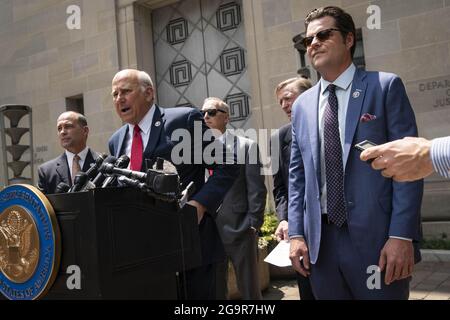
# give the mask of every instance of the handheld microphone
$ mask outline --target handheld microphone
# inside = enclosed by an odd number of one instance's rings
[[[174,202],[178,201],[176,195],[172,194],[159,194],[150,189],[145,183],[138,181],[140,180],[129,178],[123,175],[118,177],[118,180],[121,184],[140,189],[140,191],[141,191],[154,198],[168,202]]]
[[[178,174],[168,173],[168,174],[150,169],[146,173],[124,169],[117,168],[110,164],[104,163],[99,170],[107,174],[112,174],[124,176],[133,179],[138,180],[145,183],[146,187],[157,193],[162,194],[167,194],[172,193],[178,195],[180,192],[179,187],[180,183]]]
[[[98,171],[97,175],[92,182],[96,187],[101,187],[102,184],[106,177],[103,173],[102,169],[103,165],[108,164],[108,163],[111,164],[116,162],[117,160],[117,158],[113,156],[108,156],[103,162]]]
[[[81,189],[88,181],[89,180],[87,174],[84,172],[80,172],[75,175],[73,185],[69,190],[68,192],[77,192],[81,190]]]
[[[57,186],[55,190],[55,193],[65,193],[69,191],[70,187],[69,185],[63,182],[60,182]]]
[[[146,187],[145,183],[139,181],[139,180],[128,178],[125,176],[119,176],[118,179],[118,181],[122,184],[136,188],[140,189],[142,191],[147,191],[147,187]]]
[[[107,174],[114,175],[112,174],[121,175],[129,178],[136,179],[142,181],[146,181],[146,174],[142,172],[125,169],[117,168],[112,164],[108,163],[103,163],[100,169],[101,173]]]
[[[195,186],[193,181],[191,181],[186,188],[181,194],[181,197],[179,201],[178,202],[179,209],[183,208],[188,201],[190,197],[191,197],[195,190]]]
[[[99,168],[103,162],[107,157],[108,156],[104,153],[101,153],[95,161],[93,165],[86,171],[86,173],[88,176],[89,180],[90,180],[95,177],[97,173]]]
[[[121,155],[114,164],[115,167],[124,169],[128,167],[130,160],[130,158],[126,155]],[[107,177],[103,183],[102,186],[102,188],[104,188],[110,185],[114,185],[116,181],[116,177],[114,175],[110,175],[112,176]]]

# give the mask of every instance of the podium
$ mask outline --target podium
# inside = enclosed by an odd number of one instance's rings
[[[62,244],[61,262],[58,275],[52,287],[43,299],[176,299],[180,297],[177,273],[199,266],[201,262],[200,241],[195,208],[187,205],[178,211],[175,204],[155,199],[135,189],[129,188],[105,188],[75,193],[56,194],[47,196],[55,211],[60,228]],[[81,288],[70,290],[68,284],[75,273],[67,273],[69,266],[79,267],[81,278]]]

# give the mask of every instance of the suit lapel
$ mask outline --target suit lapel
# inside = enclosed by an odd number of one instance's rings
[[[311,146],[311,151],[315,168],[315,170],[319,175],[320,164],[319,160],[320,158],[319,137],[318,116],[320,88],[320,81],[310,90],[313,90],[311,95],[315,100],[311,103],[304,103],[308,105],[303,109],[305,109],[308,127],[313,129],[305,132],[308,132]],[[320,180],[320,176],[318,176],[319,182]]]
[[[83,165],[82,171],[85,172],[90,169],[91,165],[97,157],[93,157],[93,152],[89,148]]]
[[[367,86],[367,82],[363,81],[366,75],[366,72],[358,68],[355,73],[350,94],[347,113],[346,119],[344,149],[344,169],[345,169],[348,158],[352,145],[354,135],[358,124],[365,95]]]
[[[128,125],[124,125],[126,126],[123,126],[119,135],[118,142],[118,147],[115,151],[114,157],[118,158],[122,153],[123,152],[122,150],[124,146],[125,139],[128,132]]]
[[[292,127],[290,126],[289,125],[286,131],[285,129],[285,133],[283,139],[283,146],[289,146],[291,145],[292,137]]]
[[[56,170],[57,173],[60,177],[61,182],[67,183],[69,185],[73,184],[72,183],[70,175],[69,167],[68,166],[67,157],[65,153],[64,153],[58,158]]]
[[[144,158],[151,159],[153,156],[154,151],[159,141],[163,126],[165,121],[164,116],[164,110],[156,105],[155,106],[155,111],[153,117],[149,140],[145,149],[144,154]]]

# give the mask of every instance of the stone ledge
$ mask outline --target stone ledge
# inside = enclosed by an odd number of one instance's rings
[[[421,249],[422,261],[431,262],[450,262],[450,250],[437,250],[425,249]]]

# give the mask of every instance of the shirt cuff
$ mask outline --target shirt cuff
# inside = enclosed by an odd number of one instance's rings
[[[389,238],[400,239],[400,240],[404,240],[412,242],[412,239],[408,238],[401,237],[395,236],[389,236]]]
[[[431,158],[433,165],[435,171],[444,177],[450,178],[450,136],[447,137],[432,139],[431,150]]]
[[[304,236],[302,235],[292,235],[294,236],[290,236],[289,239],[292,240],[290,239],[300,238],[304,238]]]

